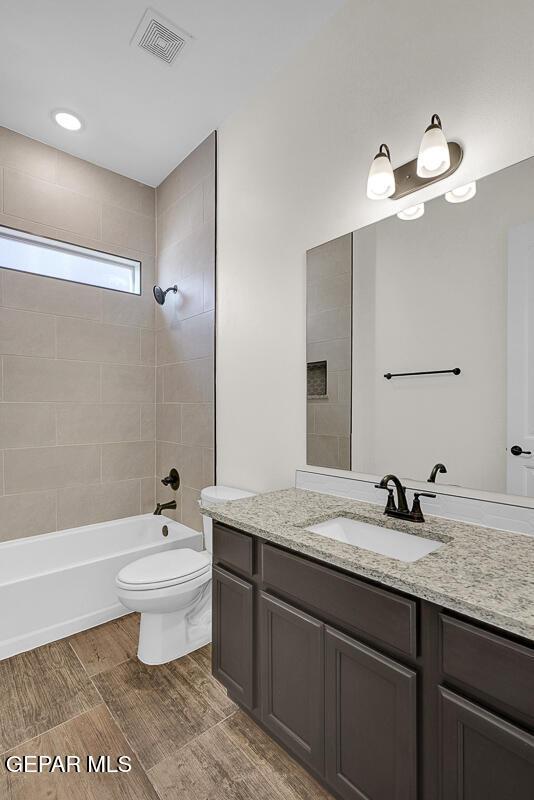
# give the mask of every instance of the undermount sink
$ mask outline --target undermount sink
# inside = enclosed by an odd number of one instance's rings
[[[414,562],[444,546],[442,542],[375,525],[344,517],[339,517],[307,527],[306,530],[326,537],[405,562]]]

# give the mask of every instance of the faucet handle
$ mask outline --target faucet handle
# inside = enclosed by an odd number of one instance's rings
[[[434,493],[426,492],[421,491],[419,492],[414,492],[414,500],[418,499],[420,497],[436,498],[438,496]]]
[[[414,498],[411,513],[412,520],[418,522],[425,522],[421,507],[419,498],[421,497],[436,498],[436,494],[420,491],[422,492],[414,492]]]

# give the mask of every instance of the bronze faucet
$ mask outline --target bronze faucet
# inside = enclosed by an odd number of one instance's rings
[[[172,500],[165,503],[157,503],[156,510],[152,513],[155,515],[161,515],[162,511],[168,509],[176,509],[177,505],[176,500]]]
[[[445,474],[447,473],[447,469],[443,463],[437,463],[433,467],[427,482],[434,483],[436,482],[436,478],[438,473]]]
[[[436,498],[435,494],[424,492],[414,492],[414,499],[411,511],[409,509],[406,496],[406,489],[401,483],[398,477],[392,474],[387,474],[382,479],[379,484],[375,484],[375,488],[387,489],[388,496],[384,513],[385,515],[414,522],[425,522],[421,507],[419,498],[422,497]],[[395,503],[394,490],[388,486],[390,482],[393,483],[397,491],[397,501]]]

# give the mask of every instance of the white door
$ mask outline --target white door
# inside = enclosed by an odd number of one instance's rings
[[[508,244],[507,368],[507,493],[534,497],[534,221],[511,229]]]

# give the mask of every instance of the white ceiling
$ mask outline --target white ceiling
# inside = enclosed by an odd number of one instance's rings
[[[158,185],[177,164],[288,59],[343,4],[344,0],[153,0],[152,7],[195,37],[171,67],[129,43],[150,0],[6,0],[0,0],[0,27],[3,41],[0,50],[0,124],[150,185]],[[64,132],[51,119],[50,110],[61,107],[76,111],[86,123],[81,133]]]

